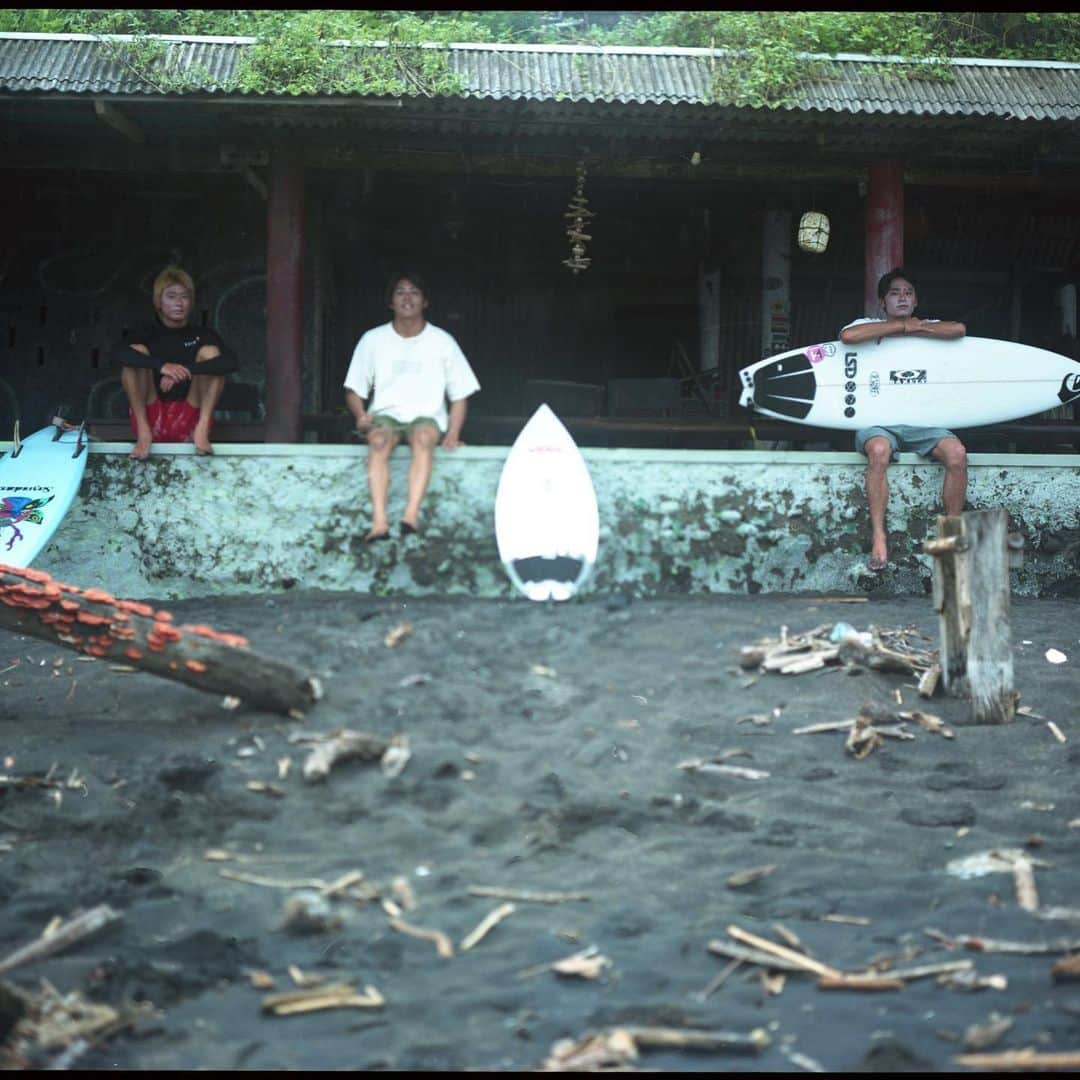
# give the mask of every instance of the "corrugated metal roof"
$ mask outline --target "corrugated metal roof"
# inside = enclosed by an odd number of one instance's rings
[[[843,55],[835,57],[805,57],[819,73],[798,87],[786,111],[907,117],[976,116],[1016,120],[1074,120],[1080,118],[1080,65],[1045,61],[998,61],[959,59],[950,61],[951,79],[918,76],[926,68],[896,58]],[[450,70],[461,78],[461,97],[483,100],[654,105],[716,105],[711,89],[716,71],[730,62],[730,55],[718,50],[697,49],[457,44],[448,47]],[[153,94],[162,90],[125,67],[119,44],[130,42],[130,38],[103,39],[80,35],[0,34],[0,93]],[[197,92],[218,93],[229,91],[245,53],[254,45],[254,38],[162,38],[166,70],[186,72]],[[379,44],[359,46],[337,43],[340,48],[381,48]]]

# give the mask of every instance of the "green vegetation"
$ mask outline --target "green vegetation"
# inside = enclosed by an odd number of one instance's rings
[[[131,35],[131,41],[109,43],[115,58],[162,90],[185,90],[200,83],[200,72],[168,71],[157,34],[244,36],[257,39],[235,77],[233,89],[275,93],[452,94],[456,89],[444,49],[418,47],[461,42],[573,43],[601,45],[663,45],[722,49],[729,55],[715,67],[715,99],[739,105],[774,106],[785,103],[803,80],[827,77],[827,65],[807,63],[801,54],[864,53],[923,63],[894,65],[890,70],[905,77],[948,78],[947,56],[1080,61],[1080,14],[1065,12],[695,11],[654,12],[249,10],[177,9],[0,9],[0,31],[70,32]],[[354,50],[332,42],[382,43],[379,49]]]

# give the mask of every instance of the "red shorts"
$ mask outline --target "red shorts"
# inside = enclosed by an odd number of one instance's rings
[[[147,414],[154,442],[171,443],[188,442],[192,441],[192,434],[199,418],[200,411],[185,399],[167,400],[157,399],[147,405]],[[137,438],[138,432],[134,415],[129,408],[131,428]]]

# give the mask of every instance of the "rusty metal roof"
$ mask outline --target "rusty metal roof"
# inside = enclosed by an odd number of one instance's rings
[[[947,78],[934,77],[931,68],[898,58],[847,54],[831,57],[805,56],[816,75],[801,83],[780,111],[856,116],[880,115],[898,118],[983,117],[1004,120],[1072,121],[1080,118],[1080,64],[1046,61],[950,60]],[[461,78],[459,97],[491,101],[556,102],[581,105],[719,105],[711,90],[716,73],[732,60],[723,50],[700,49],[470,44],[446,46],[451,71]],[[0,33],[0,94],[153,95],[166,91],[124,65],[122,47],[134,38]],[[235,79],[243,57],[255,44],[255,39],[162,36],[165,70],[186,73],[194,94],[235,93]],[[335,47],[369,49],[386,46],[335,43]]]

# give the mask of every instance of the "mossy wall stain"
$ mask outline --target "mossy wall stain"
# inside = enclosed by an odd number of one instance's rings
[[[342,447],[341,453],[239,455],[222,446],[212,460],[185,454],[157,454],[141,464],[118,452],[91,452],[80,496],[36,565],[59,579],[132,597],[169,598],[307,587],[381,594],[452,594],[509,598],[514,593],[497,554],[492,507],[506,451],[467,448],[437,457],[419,537],[399,538],[396,526],[404,507],[408,453],[397,452],[391,464],[391,542],[362,545],[371,518],[362,449]],[[941,466],[910,459],[890,468],[889,532],[893,569],[885,580],[865,575],[870,533],[864,493],[864,460],[851,454],[777,455],[775,462],[711,452],[585,451],[601,512],[599,559],[585,591],[639,595],[776,591],[864,591],[869,588],[921,594],[930,589],[931,561],[920,553],[922,540],[935,533],[942,477]],[[969,464],[969,505],[1007,507],[1028,537],[1025,566],[1012,577],[1017,594],[1038,595],[1073,589],[1080,578],[1080,467],[1063,457],[1061,465],[1026,466],[1022,454],[1007,468],[979,465],[975,454]]]

